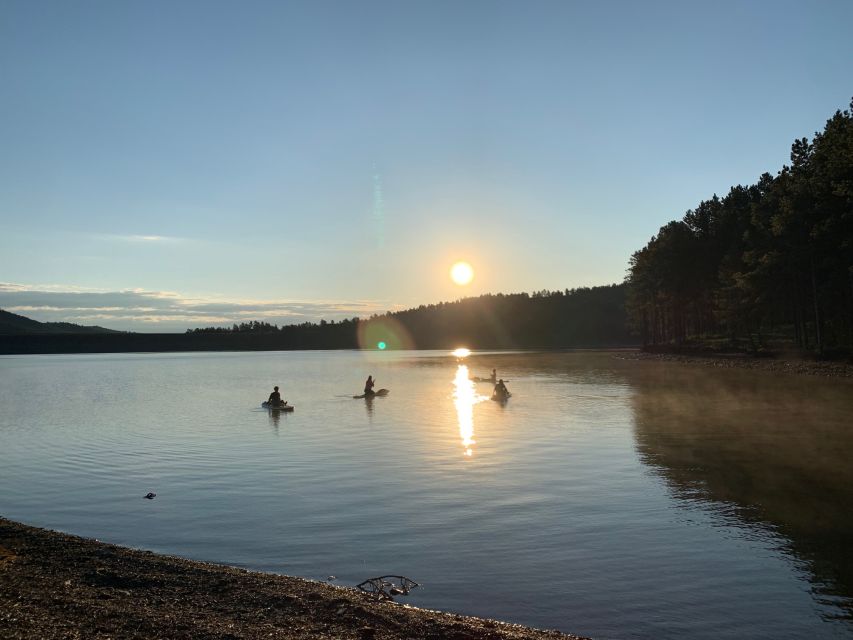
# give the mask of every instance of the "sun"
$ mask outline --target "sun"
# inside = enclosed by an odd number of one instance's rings
[[[453,281],[454,282],[459,285],[464,285],[468,284],[473,280],[474,272],[470,264],[466,262],[461,261],[455,263],[450,270],[450,276]]]

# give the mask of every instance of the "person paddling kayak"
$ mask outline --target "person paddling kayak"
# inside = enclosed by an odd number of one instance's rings
[[[374,393],[373,389],[375,385],[375,381],[372,379],[372,375],[369,375],[365,383],[364,392],[365,396],[373,395]]]
[[[511,395],[508,390],[502,378],[495,385],[493,393],[493,397],[503,399],[507,398]]]
[[[286,401],[282,401],[278,386],[275,386],[273,391],[270,395],[267,402],[271,406],[276,407],[281,406],[286,404]]]

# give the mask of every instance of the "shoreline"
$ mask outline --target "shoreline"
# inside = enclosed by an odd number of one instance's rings
[[[379,601],[355,589],[295,577],[257,572],[136,550],[22,524],[0,517],[0,636],[4,638],[164,638],[245,639],[268,638],[287,639],[348,638],[361,640],[403,638],[470,640],[582,640],[579,636],[497,621]]]
[[[624,353],[614,357],[624,360],[641,361],[652,361],[682,364],[695,364],[719,368],[737,368],[789,374],[836,378],[853,378],[853,364],[837,361],[803,360],[779,358],[755,358],[737,354],[724,354],[718,353],[696,354],[654,353],[640,351]]]

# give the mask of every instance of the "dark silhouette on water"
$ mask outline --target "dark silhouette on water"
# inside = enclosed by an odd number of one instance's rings
[[[281,397],[278,386],[275,386],[267,401],[263,402],[261,406],[275,412],[281,411],[290,412],[294,410],[293,406],[288,404],[287,400],[282,400]]]
[[[283,404],[287,403],[282,401],[278,386],[274,386],[274,390],[269,396],[267,403],[271,406],[280,406]]]
[[[492,374],[488,377],[483,377],[475,376],[471,378],[474,382],[485,383],[490,383],[494,386],[497,382],[498,378],[497,379],[496,369],[492,369]],[[509,382],[509,380],[505,380],[504,382]]]
[[[496,384],[493,391],[492,398],[493,400],[502,401],[506,401],[512,394],[508,390],[502,378]]]
[[[371,400],[376,397],[383,397],[388,395],[391,390],[383,388],[371,393],[364,393],[360,395],[354,395],[352,399],[364,399]]]
[[[389,393],[389,389],[380,389],[374,392],[375,381],[370,374],[365,382],[363,394],[353,396],[354,399],[366,399],[370,403],[374,397],[381,397],[385,396]],[[368,409],[372,409],[371,405]]]

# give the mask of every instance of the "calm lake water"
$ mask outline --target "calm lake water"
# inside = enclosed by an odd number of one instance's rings
[[[128,354],[0,357],[0,514],[16,520],[153,551],[352,585],[381,573],[403,574],[421,583],[407,603],[606,638],[759,638],[852,637],[853,628],[853,386],[847,381],[623,360],[610,353],[476,354],[462,361],[442,352],[289,352],[280,353]],[[491,385],[466,382],[469,374],[484,376],[495,366],[514,395],[505,406],[485,399]],[[297,411],[276,416],[258,407],[276,383]],[[352,399],[369,373],[392,392],[371,402]]]

